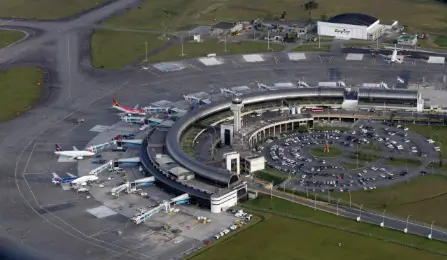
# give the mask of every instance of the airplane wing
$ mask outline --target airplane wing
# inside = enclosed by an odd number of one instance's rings
[[[380,54],[379,52],[379,55],[386,58],[390,56],[388,55]]]
[[[74,151],[79,151],[74,145],[73,148]]]
[[[72,178],[78,177],[72,174],[67,172],[66,174]]]
[[[60,178],[59,175],[57,175],[54,171],[52,174],[53,178],[58,179],[56,178]]]
[[[139,109],[139,104],[138,104],[133,108],[135,109]]]

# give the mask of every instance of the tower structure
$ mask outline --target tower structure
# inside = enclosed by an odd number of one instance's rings
[[[241,113],[242,109],[244,106],[241,99],[237,97],[232,100],[231,108],[230,106],[231,111],[233,111],[234,119],[234,133],[238,133],[240,130],[242,126],[242,120]]]

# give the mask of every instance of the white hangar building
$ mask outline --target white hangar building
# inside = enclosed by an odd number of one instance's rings
[[[374,17],[368,15],[356,13],[349,13],[347,14],[342,14],[332,17],[329,21],[325,22],[318,21],[318,35],[323,36],[331,36],[339,38],[354,39],[371,40],[375,40],[380,37],[385,32],[386,26],[379,24],[380,20]]]

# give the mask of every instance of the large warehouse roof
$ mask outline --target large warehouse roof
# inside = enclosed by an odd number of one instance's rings
[[[346,13],[348,14],[343,14],[337,15],[328,20],[329,23],[337,23],[344,24],[357,25],[366,26],[368,27],[377,21],[378,19],[374,17],[365,14],[355,13]]]

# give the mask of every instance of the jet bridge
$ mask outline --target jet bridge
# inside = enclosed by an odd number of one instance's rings
[[[137,188],[148,185],[153,185],[155,181],[155,177],[151,176],[152,177],[148,177],[136,180],[133,182],[127,182],[115,187],[110,191],[112,196],[119,197],[119,194],[124,191],[129,194],[137,191]]]
[[[102,165],[94,169],[89,172],[90,175],[97,175],[103,171],[109,168],[112,168],[114,164],[114,162],[115,161],[111,160],[105,164]]]
[[[262,83],[258,83],[258,87],[262,89],[269,90],[277,90],[278,88],[272,86],[268,86],[268,85]]]
[[[122,117],[121,118],[121,119],[123,122],[130,123],[144,124],[145,122],[146,117],[145,119],[145,117],[129,116],[124,116]]]
[[[138,225],[139,224],[143,223],[152,216],[157,213],[164,209],[166,213],[167,211],[168,213],[168,207],[166,202],[163,202],[163,203],[156,207],[146,212],[140,214],[132,218],[131,217],[132,222],[133,222]]]
[[[207,93],[203,92],[199,92],[197,93],[185,95],[183,96],[185,100],[189,102],[190,103],[195,103],[201,105],[209,104],[212,102],[209,100],[209,96]]]
[[[118,166],[129,165],[130,165],[134,166],[139,164],[140,162],[140,157],[134,157],[130,158],[127,158],[119,159],[115,161],[118,165]]]
[[[120,147],[137,147],[141,146],[142,140],[143,139],[124,139],[119,141],[121,145]]]
[[[146,112],[153,113],[166,113],[170,112],[170,108],[168,107],[160,107],[152,106],[149,106],[141,108]]]
[[[88,147],[86,150],[90,150],[95,153],[101,152],[106,149],[105,148],[115,145],[116,147],[116,141],[111,141],[101,144]]]
[[[243,93],[239,93],[233,90],[224,88],[222,88],[220,89],[221,93],[222,94],[228,97],[230,96],[232,97],[241,96],[242,94]]]

